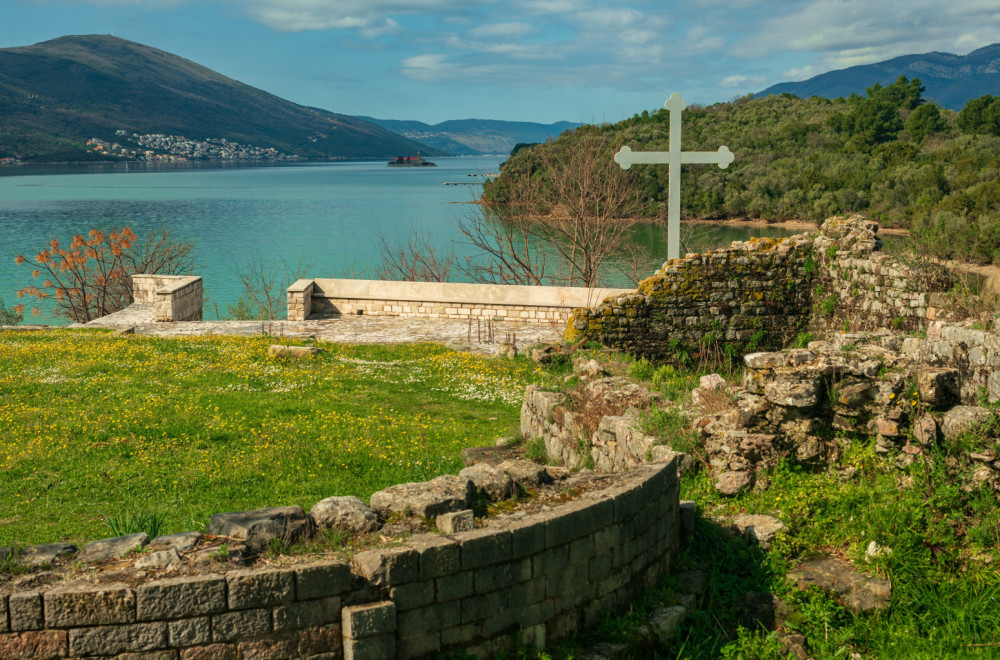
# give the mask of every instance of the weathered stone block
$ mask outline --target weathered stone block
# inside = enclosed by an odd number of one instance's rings
[[[128,586],[121,584],[95,585],[91,584],[81,585],[77,584],[60,587],[44,594],[45,627],[56,628],[131,623],[136,620],[136,606],[134,594]]]
[[[215,575],[206,575],[164,579],[137,587],[135,591],[137,606],[137,618],[141,621],[190,617],[226,611],[227,606],[225,578]]]
[[[390,660],[396,656],[396,643],[395,636],[390,634],[355,639],[344,637],[344,660]]]
[[[113,655],[126,652],[146,651],[167,648],[166,622],[157,621],[148,623],[139,623],[117,626],[106,626],[71,629],[69,633],[69,654],[84,656],[91,655]]]
[[[253,640],[240,641],[237,646],[239,660],[276,660],[296,657],[298,645],[298,636],[293,633],[283,635]]]
[[[375,511],[357,497],[349,496],[336,496],[323,499],[316,503],[310,511],[310,515],[314,518],[319,529],[335,529],[344,530],[356,533],[365,533],[377,531],[381,525]]]
[[[341,626],[338,622],[330,625],[307,628],[299,632],[298,656],[305,657],[322,654],[330,654],[331,659],[342,657],[342,647]]]
[[[7,660],[36,660],[40,658],[62,658],[68,654],[68,637],[66,631],[58,630],[46,630],[44,631],[29,631],[20,633],[0,635],[0,658]]]
[[[396,658],[403,660],[425,657],[432,655],[441,648],[440,632],[433,632],[399,639],[396,650]]]
[[[405,515],[415,515],[426,518],[434,518],[443,513],[468,509],[474,493],[471,480],[453,475],[444,475],[427,482],[419,482],[400,484],[372,494],[370,501],[372,507],[384,513],[393,512]]]
[[[504,590],[466,598],[461,601],[462,615],[462,623],[480,622],[489,618],[499,611],[506,610],[509,605],[508,591]]]
[[[237,646],[234,644],[214,644],[210,645],[200,646],[181,650],[180,657],[181,660],[237,660]]]
[[[252,637],[272,632],[272,618],[271,611],[267,609],[255,609],[230,612],[226,612],[212,616],[212,632],[213,642],[229,642],[244,638]]]
[[[455,536],[461,545],[461,561],[462,569],[466,570],[511,559],[512,553],[511,541],[512,535],[508,530],[481,529],[467,532]]]
[[[320,626],[340,621],[341,599],[335,596],[311,601],[302,601],[277,607],[273,610],[273,624],[275,632],[279,632],[308,627]]]
[[[76,558],[81,561],[92,562],[102,562],[123,557],[134,549],[144,547],[149,541],[149,536],[144,532],[100,540],[87,544],[77,553]]]
[[[354,640],[394,633],[397,625],[395,604],[391,601],[384,601],[380,602],[346,607],[342,609],[342,623],[344,636]]]
[[[228,587],[228,599],[229,609],[234,610],[267,607],[295,601],[295,575],[293,569],[282,569],[265,571],[253,570],[227,574],[226,579]]]
[[[512,558],[516,559],[534,554],[541,551],[545,546],[545,527],[544,522],[531,517],[526,520],[509,523],[507,527],[512,535]]]
[[[545,523],[545,538],[546,548],[557,546],[589,534],[614,519],[614,501],[610,499],[595,501],[579,500],[562,505],[555,509],[551,518]]]
[[[73,556],[78,551],[75,545],[64,543],[53,543],[29,546],[23,549],[18,559],[19,562],[31,567],[37,567],[53,563],[61,559],[66,559]]]
[[[419,555],[420,577],[423,581],[451,574],[460,569],[460,546],[455,540],[435,534],[423,534],[414,536],[407,540],[406,545],[416,551]]]
[[[461,623],[461,602],[453,601],[448,603],[397,613],[397,637],[402,638],[416,636],[444,629]]]
[[[532,575],[532,567],[531,560],[527,558],[515,562],[511,561],[479,568],[474,571],[474,593],[481,594],[510,587],[513,583],[530,579]]]
[[[476,488],[490,499],[496,501],[508,499],[516,494],[516,486],[513,479],[505,470],[484,463],[464,468],[458,476],[470,479]]]
[[[455,574],[439,578],[435,582],[436,602],[446,602],[467,597],[473,593],[473,574],[469,570]]]
[[[220,513],[212,515],[206,533],[210,535],[238,538],[246,538],[250,528],[258,523],[267,523],[280,529],[294,522],[304,520],[307,516],[300,506],[286,506],[284,507],[273,507],[241,512]]]
[[[406,547],[396,547],[367,551],[356,554],[351,561],[351,565],[354,571],[377,586],[391,586],[415,581],[420,579],[419,555],[416,550]]]
[[[28,591],[30,592],[19,592],[9,595],[8,606],[10,618],[10,630],[15,631],[35,630],[43,627],[42,598],[38,592]]]
[[[945,441],[952,441],[956,440],[965,433],[993,419],[993,412],[978,406],[956,406],[944,414],[940,430]]]
[[[211,641],[211,619],[206,616],[167,622],[167,636],[169,645],[175,647],[183,647],[207,644]]]
[[[350,589],[351,575],[350,568],[346,563],[333,561],[316,564],[312,564],[294,567],[296,596],[298,600],[309,600],[338,595]]]
[[[436,517],[435,523],[438,530],[445,534],[453,534],[473,530],[475,526],[474,512],[470,509],[442,514]]]
[[[426,580],[393,587],[389,590],[389,595],[391,599],[397,605],[397,610],[401,612],[407,610],[423,607],[435,601],[434,580]]]

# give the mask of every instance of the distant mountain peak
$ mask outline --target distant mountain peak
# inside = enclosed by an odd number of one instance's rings
[[[114,140],[117,130],[140,134],[175,134],[194,139],[218,138],[312,158],[383,158],[419,151],[429,156],[445,155],[441,151],[349,116],[301,106],[245,84],[189,60],[155,48],[109,35],[69,35],[28,46],[0,49],[0,158],[13,155],[29,160],[71,160],[97,157],[85,149],[85,141],[91,138]]]
[[[826,72],[803,81],[778,83],[754,95],[758,97],[786,93],[805,98],[812,96],[832,98],[848,96],[852,93],[863,94],[866,88],[877,82],[884,85],[892,83],[901,75],[911,78],[919,78],[926,88],[924,97],[946,108],[960,110],[969,99],[987,94],[1000,95],[1000,42],[974,50],[965,56],[935,51],[921,54],[904,55],[880,62]]]

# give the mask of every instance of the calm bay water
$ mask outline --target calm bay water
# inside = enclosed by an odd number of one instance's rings
[[[196,260],[210,300],[206,319],[233,303],[242,295],[237,269],[246,269],[257,255],[266,264],[279,265],[283,259],[293,270],[299,262],[309,265],[309,276],[334,277],[361,273],[378,258],[377,234],[404,241],[415,226],[429,232],[446,251],[457,238],[455,227],[460,218],[474,210],[469,204],[479,193],[479,185],[442,185],[446,182],[473,183],[482,179],[475,176],[498,171],[498,158],[442,158],[434,168],[388,168],[383,161],[287,164],[272,166],[192,167],[143,169],[131,164],[127,173],[122,165],[0,169],[0,296],[8,307],[16,303],[16,290],[32,281],[28,265],[15,266],[14,255],[35,255],[53,236],[67,243],[76,232],[84,234],[92,227],[119,227],[130,223],[137,234],[164,227],[196,244]],[[713,238],[699,247],[720,245],[754,235],[785,235],[793,232],[725,227],[712,232]],[[657,226],[637,232],[636,239],[665,255],[665,230]],[[465,247],[456,243],[455,249],[460,255]],[[54,322],[45,315],[39,320]]]

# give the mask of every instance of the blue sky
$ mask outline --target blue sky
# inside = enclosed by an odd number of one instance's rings
[[[934,50],[962,54],[1000,40],[1000,5],[997,0],[687,0],[245,0],[0,0],[0,47],[27,45],[68,34],[108,33],[166,50],[295,102],[346,114],[436,122],[470,117],[526,121],[614,122],[645,109],[657,109],[676,90],[689,102],[706,103],[729,100],[777,82],[802,79],[833,69]]]

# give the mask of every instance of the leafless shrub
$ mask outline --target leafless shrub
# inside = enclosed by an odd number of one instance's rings
[[[306,277],[310,266],[304,263],[304,259],[300,259],[293,268],[285,261],[267,263],[259,252],[250,262],[246,269],[235,267],[243,288],[243,294],[236,304],[225,306],[229,317],[236,320],[273,320],[284,318],[287,312],[287,288],[297,280]]]
[[[427,282],[446,282],[450,280],[452,269],[458,262],[453,250],[441,255],[433,240],[433,235],[415,227],[403,243],[392,244],[383,232],[379,232],[377,237],[380,262],[374,269],[376,279],[398,281]]]

